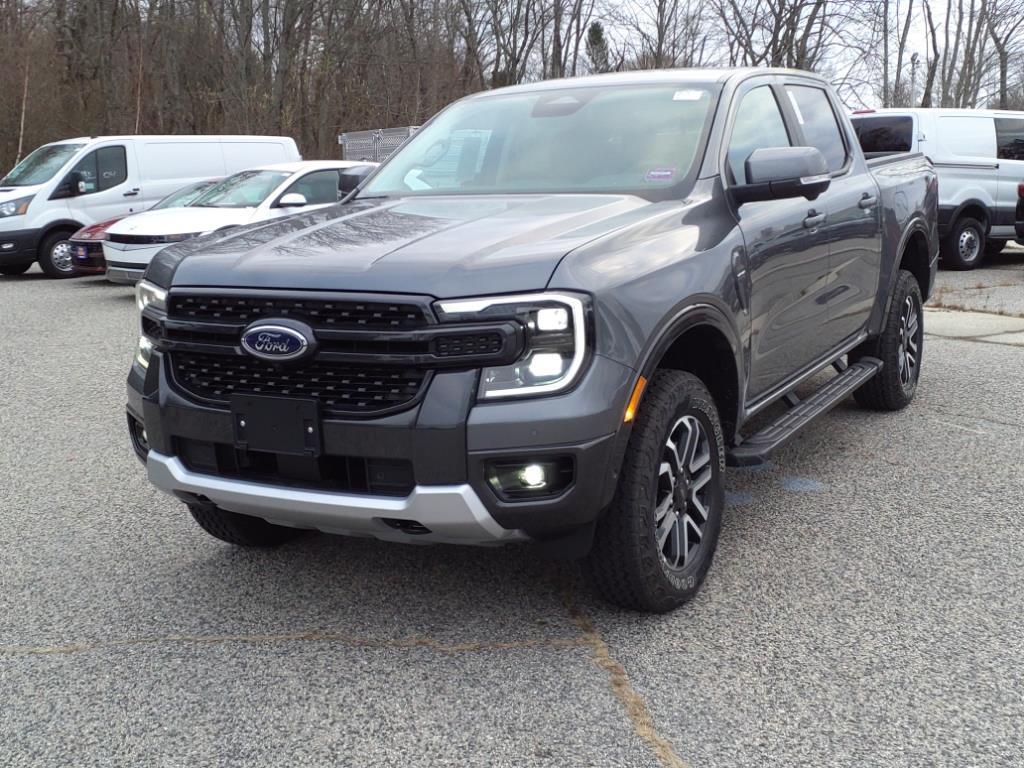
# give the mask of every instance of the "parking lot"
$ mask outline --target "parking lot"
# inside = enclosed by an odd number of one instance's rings
[[[1024,316],[1024,254],[1002,256],[996,269],[941,275],[935,335],[929,333],[918,400],[900,414],[869,414],[849,401],[798,437],[764,469],[729,472],[729,506],[718,554],[704,591],[688,606],[662,618],[617,612],[594,600],[571,565],[548,562],[523,547],[491,550],[402,546],[310,534],[273,552],[238,551],[202,533],[182,505],[152,489],[129,447],[124,422],[124,380],[138,330],[132,293],[97,278],[53,282],[34,271],[0,281],[0,499],[0,766],[342,765],[347,766],[1002,766],[1019,763],[1024,736],[1024,475],[1024,320],[958,313],[973,308]]]

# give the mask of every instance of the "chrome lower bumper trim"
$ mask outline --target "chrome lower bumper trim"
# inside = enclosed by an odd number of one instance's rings
[[[106,271],[106,276],[109,281],[114,283],[128,285],[134,285],[141,280],[145,271],[145,267],[136,269],[108,265]]]
[[[146,461],[149,480],[167,493],[184,492],[203,496],[219,507],[234,512],[260,517],[274,524],[409,543],[442,543],[491,545],[528,539],[522,531],[505,529],[492,518],[469,484],[438,486],[417,486],[409,496],[401,498],[335,493],[278,487],[196,473],[189,470],[177,458],[150,451]],[[393,528],[383,521],[388,518],[414,521],[429,529],[430,533],[412,534]]]

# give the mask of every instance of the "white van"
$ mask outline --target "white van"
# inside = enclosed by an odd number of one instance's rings
[[[1024,112],[985,110],[912,108],[899,109],[861,110],[851,116],[864,153],[868,158],[899,152],[922,152],[934,163],[939,178],[939,232],[943,239],[941,253],[944,265],[958,269],[972,269],[982,262],[986,253],[995,254],[1016,237],[1014,225],[1019,186],[1024,180]]]
[[[286,137],[244,136],[115,136],[78,138],[48,144],[36,149],[0,180],[0,274],[10,275],[23,273],[36,260],[50,277],[68,277],[74,274],[68,237],[79,228],[104,220],[143,211],[167,195],[189,183],[230,174],[255,165],[302,160],[294,140]]]

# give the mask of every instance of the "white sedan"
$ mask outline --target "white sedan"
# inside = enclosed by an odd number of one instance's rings
[[[155,254],[169,244],[230,227],[260,222],[336,203],[345,196],[374,164],[354,161],[305,161],[263,166],[235,173],[212,187],[187,207],[144,212],[121,220],[107,230],[103,246],[109,281],[132,285],[139,280]]]

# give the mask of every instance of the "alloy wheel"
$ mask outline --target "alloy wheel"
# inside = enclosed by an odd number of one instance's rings
[[[902,386],[906,389],[917,379],[920,355],[920,342],[921,328],[918,310],[912,296],[907,296],[905,300],[901,315],[897,356],[899,376]]]
[[[695,416],[687,415],[677,420],[669,432],[664,445],[659,469],[657,498],[655,512],[655,536],[662,561],[673,570],[681,570],[696,557],[702,544],[710,513],[710,495],[712,488],[713,466],[710,440],[704,426]]]

